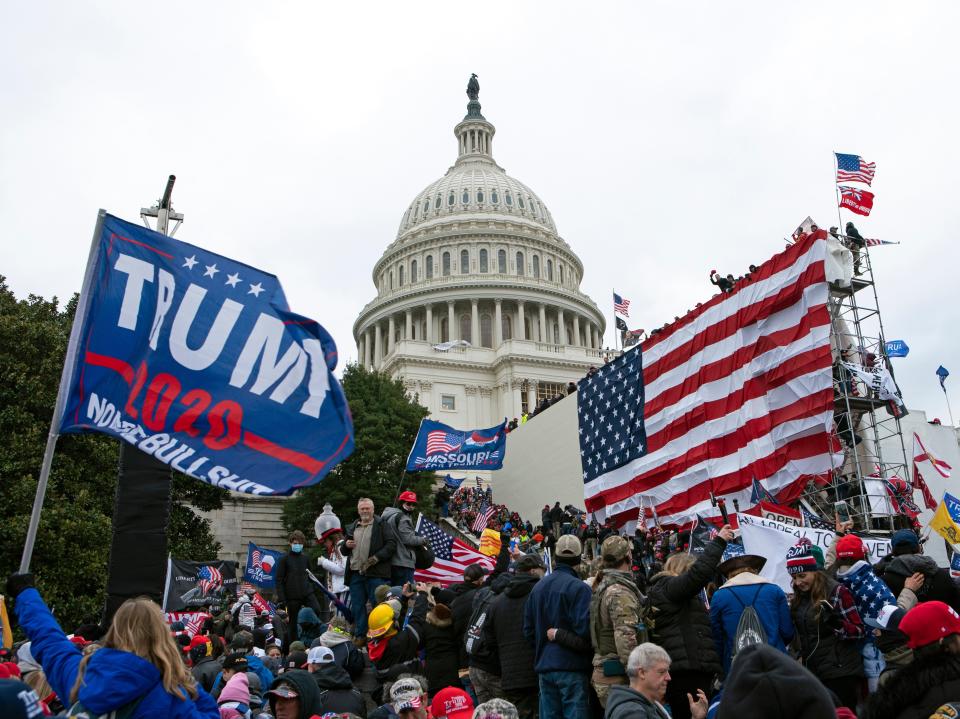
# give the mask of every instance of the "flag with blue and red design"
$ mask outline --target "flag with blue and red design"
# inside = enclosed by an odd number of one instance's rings
[[[766,502],[772,504],[777,504],[776,500],[770,492],[764,488],[760,481],[753,477],[752,484],[750,504],[758,504],[761,502]]]
[[[868,191],[855,187],[838,185],[840,196],[839,206],[848,209],[858,215],[869,216],[873,206],[874,194]]]
[[[64,368],[65,402],[58,428],[60,432],[102,432],[123,440],[177,470],[215,486],[251,494],[284,495],[317,482],[353,451],[353,427],[344,394],[333,374],[338,359],[334,340],[317,322],[290,311],[277,277],[213,252],[101,213]]]
[[[800,508],[804,526],[810,528],[826,530],[834,530],[834,526],[832,525],[826,520],[816,515],[810,511],[801,503]]]
[[[446,534],[439,526],[420,514],[415,529],[416,533],[427,538],[435,557],[434,564],[429,568],[415,570],[415,580],[426,582],[438,582],[445,587],[456,582],[463,582],[465,568],[472,564],[480,564],[489,572],[493,570],[496,558],[486,556],[460,539]]]
[[[262,547],[250,542],[248,546],[248,552],[244,575],[245,580],[258,586],[269,589],[275,587],[275,570],[282,553]]]
[[[219,605],[227,598],[236,596],[238,584],[234,563],[223,560],[196,562],[169,558],[168,563],[167,575],[163,601],[164,612],[173,612],[188,611],[202,606]]]
[[[869,163],[865,161],[858,155],[839,153],[835,153],[837,164],[837,182],[861,182],[870,186],[875,175],[876,163]]]
[[[478,469],[491,470],[501,468],[505,452],[506,440],[506,420],[499,425],[487,429],[465,430],[458,430],[436,421],[425,419],[421,422],[418,434],[408,457],[406,471],[464,469]]]

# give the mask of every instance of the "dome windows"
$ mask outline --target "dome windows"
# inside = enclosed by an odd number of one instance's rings
[[[444,252],[442,255],[442,276],[449,276],[451,272],[451,258],[449,252]]]
[[[493,325],[492,319],[489,314],[484,313],[480,317],[480,342],[481,346],[489,348],[493,347],[492,329]]]
[[[538,255],[534,255],[532,260],[533,266],[533,277],[539,280],[540,276],[540,258]]]
[[[479,269],[481,273],[487,273],[489,268],[488,267],[488,251],[485,249],[481,249],[479,252]]]
[[[547,259],[546,264],[546,272],[548,281],[553,281],[554,277],[553,268],[553,263],[551,259]]]
[[[482,189],[478,189],[476,193],[476,200],[478,204],[483,204],[484,200],[484,194]]]
[[[512,206],[513,204],[513,200],[511,192],[508,189],[505,193],[505,202],[507,206]]]
[[[429,211],[430,207],[430,203],[429,199],[425,199],[423,203],[423,216],[426,217]]]
[[[519,208],[521,209],[525,209],[525,205],[524,200],[522,196],[518,195],[517,199]]]
[[[500,249],[497,254],[498,268],[498,272],[501,274],[507,274],[507,263],[506,250]]]
[[[467,314],[462,314],[459,319],[460,335],[460,339],[467,340],[465,341],[473,343],[471,321],[471,316]]]
[[[405,269],[403,265],[400,265],[398,269],[398,284],[401,288],[404,284],[405,274]]]
[[[563,265],[558,263],[558,267],[559,279],[560,284],[564,284],[564,269]]]
[[[469,254],[468,250],[464,249],[460,251],[460,274],[467,274],[469,271]]]
[[[418,262],[415,258],[411,262],[410,279],[411,283],[416,283],[418,280]]]
[[[525,272],[524,260],[524,256],[522,252],[516,252],[516,274],[519,276],[524,276]]]
[[[425,261],[425,279],[429,280],[433,278],[434,268],[434,261],[432,255],[427,255]]]
[[[442,197],[439,193],[436,197],[434,205],[436,210],[440,209],[442,205]]]
[[[452,191],[450,191],[447,201],[448,206],[452,207],[455,203],[456,199],[455,197],[455,193]]]
[[[491,200],[492,204],[499,204],[499,195],[496,189],[495,189],[491,191]]]
[[[463,205],[468,205],[470,200],[469,190],[465,189],[464,188],[461,199]]]

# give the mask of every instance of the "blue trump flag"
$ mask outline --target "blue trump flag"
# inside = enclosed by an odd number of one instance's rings
[[[888,357],[906,357],[910,350],[907,344],[902,340],[893,340],[885,343],[885,352]]]
[[[215,486],[258,495],[285,495],[318,481],[353,451],[353,428],[345,397],[332,372],[338,362],[335,342],[316,321],[289,311],[279,280],[271,274],[101,212],[81,299],[64,373],[67,389],[59,418],[59,432],[101,432],[120,438],[179,471]]]
[[[421,423],[416,440],[408,457],[406,471],[462,469],[477,469],[492,470],[501,468],[505,454],[506,434],[506,420],[499,425],[486,429],[461,431],[432,420],[424,419]]]
[[[465,478],[454,478],[448,474],[444,478],[444,482],[447,487],[453,489],[458,489],[461,485]]]
[[[245,580],[260,587],[272,589],[275,585],[275,573],[277,562],[283,553],[264,548],[250,542],[248,546],[248,552],[244,576]]]

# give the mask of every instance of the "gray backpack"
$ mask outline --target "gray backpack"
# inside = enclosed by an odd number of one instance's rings
[[[733,640],[731,655],[731,661],[744,648],[757,644],[767,644],[766,632],[753,605],[762,589],[762,584],[756,591],[750,604],[744,604],[735,591],[731,593],[740,602],[743,608]]]

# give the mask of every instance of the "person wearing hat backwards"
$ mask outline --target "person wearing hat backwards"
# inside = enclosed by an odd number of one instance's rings
[[[907,639],[908,646],[914,651],[914,662],[896,672],[883,682],[875,693],[871,695],[861,716],[864,719],[909,719],[930,717],[941,705],[960,698],[960,615],[947,604],[936,600],[919,604],[904,615],[897,628]]]
[[[407,583],[413,583],[416,557],[414,549],[427,544],[429,540],[423,536],[416,534],[414,530],[413,515],[417,507],[417,496],[413,491],[407,490],[398,495],[398,506],[386,508],[382,514],[382,520],[392,526],[397,541],[396,552],[393,557],[391,567],[391,585],[402,586]]]
[[[796,647],[799,652],[799,659],[824,685],[838,696],[843,706],[856,711],[860,684],[864,675],[860,646],[866,632],[850,591],[820,569],[808,539],[803,539],[788,551],[786,558],[786,569],[791,578],[794,593],[790,603],[791,616],[796,629]]]
[[[535,584],[524,608],[523,634],[534,647],[535,657],[534,668],[538,676],[540,695],[540,717],[548,718],[579,719],[590,715],[589,702],[590,675],[592,671],[592,647],[589,636],[591,590],[577,575],[575,568],[581,561],[581,543],[575,535],[564,535],[557,541],[555,554],[556,566],[553,572]]]
[[[717,570],[728,579],[714,594],[711,600],[710,617],[715,642],[720,656],[724,675],[728,674],[735,651],[733,645],[741,615],[747,606],[752,606],[757,614],[766,635],[767,644],[785,653],[787,644],[793,639],[794,631],[786,596],[782,589],[767,578],[758,575],[767,560],[759,555],[737,554],[735,548],[742,552],[742,545],[728,544],[723,556],[724,560]]]
[[[602,706],[606,706],[607,695],[611,686],[628,684],[626,666],[631,650],[648,639],[645,631],[638,638],[638,626],[642,624],[640,613],[643,598],[633,579],[631,542],[621,535],[611,535],[605,539],[600,548],[602,567],[594,582],[590,608],[590,634],[594,650],[593,663],[592,685]]]
[[[270,690],[266,694],[272,714],[275,719],[308,719],[314,715],[321,714],[320,690],[311,674],[301,669],[293,669],[285,672],[271,684]]]

